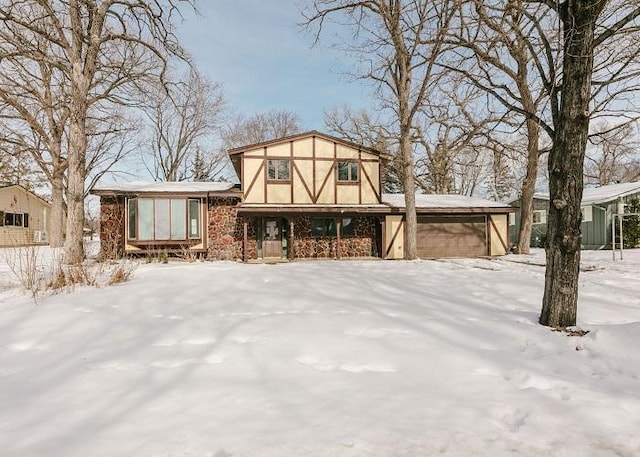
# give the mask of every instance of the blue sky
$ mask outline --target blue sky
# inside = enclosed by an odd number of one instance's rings
[[[349,77],[344,75],[354,65],[346,55],[330,47],[331,35],[327,34],[319,44],[312,48],[313,39],[298,25],[303,19],[295,0],[266,1],[262,0],[202,0],[199,6],[200,16],[186,15],[184,22],[180,24],[178,32],[183,44],[191,54],[199,70],[210,79],[222,84],[230,109],[249,115],[274,109],[298,112],[305,130],[315,129],[323,130],[323,110],[344,104],[357,108],[371,106],[369,89],[361,83],[349,81]]]

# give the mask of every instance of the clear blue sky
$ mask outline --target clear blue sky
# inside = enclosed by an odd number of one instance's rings
[[[321,43],[312,48],[313,39],[298,25],[303,19],[294,0],[200,0],[200,16],[186,15],[183,23],[179,24],[178,32],[183,44],[191,54],[200,72],[212,80],[222,84],[229,105],[232,110],[249,115],[274,109],[297,112],[301,117],[304,130],[323,129],[323,110],[346,103],[356,109],[371,106],[370,90],[360,82],[350,82],[345,73],[353,66],[348,57],[329,46],[332,38],[328,33]]]

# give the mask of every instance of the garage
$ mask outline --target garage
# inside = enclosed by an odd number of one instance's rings
[[[417,242],[418,256],[422,258],[439,257],[472,257],[488,255],[486,225],[486,219],[484,215],[465,215],[463,216],[424,216],[418,217],[417,236]]]

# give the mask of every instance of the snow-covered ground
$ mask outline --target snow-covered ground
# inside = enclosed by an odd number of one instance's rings
[[[4,457],[51,457],[432,456],[639,456],[640,448],[640,252],[626,251],[624,261],[612,262],[610,252],[584,252],[578,325],[589,332],[585,337],[571,337],[537,325],[544,277],[543,252],[494,260],[398,261],[319,261],[272,265],[248,265],[228,262],[141,264],[130,282],[106,288],[79,288],[72,293],[41,296],[36,306],[28,294],[21,294],[7,267],[0,264],[0,455]]]

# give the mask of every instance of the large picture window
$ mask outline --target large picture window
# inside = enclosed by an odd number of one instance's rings
[[[275,181],[290,181],[290,160],[267,160],[268,180]]]
[[[351,183],[359,181],[359,166],[358,162],[348,161],[343,162],[338,162],[337,167],[338,182],[343,182]]]
[[[314,218],[311,222],[311,236],[316,237],[331,236],[335,237],[337,234],[337,226],[336,219],[322,218]],[[340,234],[344,237],[354,236],[355,235],[353,219],[349,218],[341,218],[341,225]]]
[[[127,217],[128,225],[128,239],[143,241],[179,241],[189,239],[198,239],[201,235],[200,223],[201,219],[200,212],[201,205],[199,199],[141,198],[135,199],[129,199],[127,207],[128,213]]]

